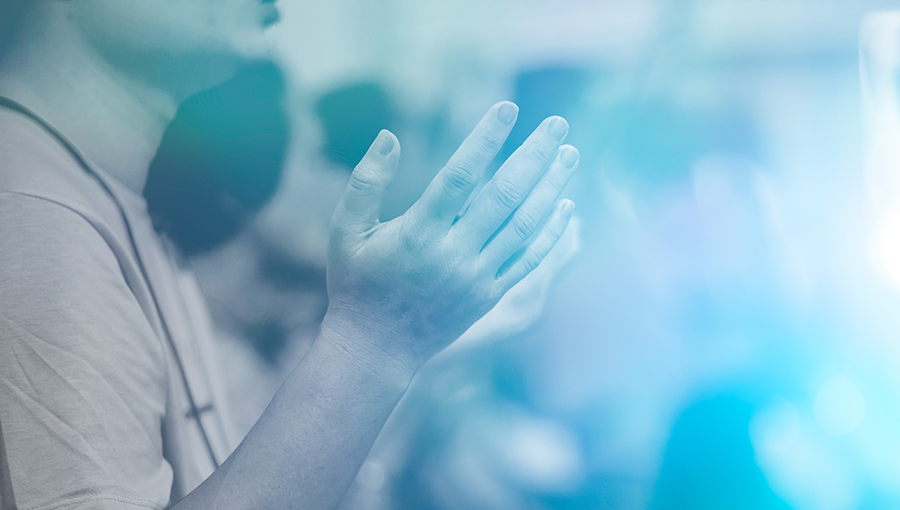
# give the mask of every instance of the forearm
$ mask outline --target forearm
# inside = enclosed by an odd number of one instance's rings
[[[562,144],[569,125],[560,117],[549,117],[504,164],[461,214],[479,179],[505,142],[517,114],[516,106],[503,102],[492,108],[407,213],[384,224],[378,220],[381,205],[399,160],[399,145],[394,136],[383,130],[354,171],[333,216],[328,267],[329,310],[315,345],[287,380],[242,445],[204,484],[176,505],[176,509],[336,508],[380,431],[419,367],[494,306],[506,291],[537,266],[564,232],[572,212],[572,202],[557,199],[577,164],[578,151]]]
[[[328,509],[337,507],[385,422],[408,386],[415,371],[388,361],[355,347],[368,345],[352,325],[337,324],[327,319],[311,350],[286,381],[248,436],[229,459],[202,485],[172,508],[179,510],[216,508],[221,509],[292,508]]]

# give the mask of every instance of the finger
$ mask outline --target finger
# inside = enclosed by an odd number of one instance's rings
[[[556,157],[545,174],[541,178],[522,203],[508,220],[483,247],[482,252],[489,262],[498,266],[508,259],[529,240],[551,212],[557,199],[569,180],[578,163],[579,157],[578,150],[569,145],[563,145],[559,150]]]
[[[452,228],[461,241],[474,244],[480,249],[521,203],[547,168],[549,163],[555,156],[560,145],[568,132],[568,123],[562,117],[550,117],[541,124],[501,167],[494,176],[476,196],[467,209]]]
[[[574,210],[574,203],[566,199],[558,201],[553,211],[541,230],[528,245],[520,250],[501,266],[497,274],[496,282],[500,290],[504,292],[520,281],[538,266],[547,255],[566,230]]]
[[[502,147],[515,123],[519,108],[511,102],[505,101],[493,106],[480,121],[429,185],[421,197],[410,209],[411,213],[425,227],[445,231],[451,225],[472,192],[484,178],[485,171]]]
[[[352,173],[343,195],[334,213],[334,224],[359,231],[366,231],[379,222],[378,218],[386,192],[389,187],[399,162],[400,152],[399,142],[390,131],[382,130]]]

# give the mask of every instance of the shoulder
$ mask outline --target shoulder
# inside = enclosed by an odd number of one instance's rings
[[[81,503],[91,507],[130,502],[151,508],[163,508],[169,500],[173,471],[164,457],[160,424],[166,415],[169,386],[166,349],[159,335],[157,315],[148,296],[148,283],[139,269],[117,204],[56,140],[16,114],[0,110],[0,378],[0,415],[17,502],[24,506],[75,504],[66,495],[91,494],[101,499]]]
[[[99,231],[78,212],[45,198],[7,192],[0,194],[0,304],[0,418],[3,422],[9,463],[17,499],[35,506],[59,501],[73,491],[156,502],[149,507],[162,508],[167,500],[173,471],[163,457],[160,427],[167,406],[168,378],[164,348],[123,275],[119,259]],[[100,508],[98,500],[84,504]]]
[[[145,367],[149,378],[164,373],[164,352],[153,321],[156,315],[147,298],[147,284],[139,269],[116,203],[58,141],[28,119],[13,112],[0,109],[0,239],[4,240],[0,245],[0,341],[10,344],[10,334],[17,341],[37,338],[100,363],[115,362],[105,354],[117,349],[137,357],[138,367]]]
[[[138,366],[152,365],[154,372],[160,372],[165,362],[161,345],[130,283],[123,274],[123,258],[100,231],[77,211],[45,198],[7,192],[0,192],[0,256],[0,318],[6,324],[0,325],[0,340],[8,341],[14,324],[20,330],[16,335],[21,340],[30,336],[63,348],[86,354],[96,349],[103,351],[95,353],[105,360],[105,353],[121,348],[142,361]]]
[[[107,193],[99,182],[86,171],[61,143],[35,123],[15,112],[0,109],[0,238],[11,242],[0,243],[0,288],[4,291],[2,296],[22,296],[37,292],[50,292],[48,286],[55,287],[46,304],[84,302],[71,294],[93,290],[87,295],[99,297],[107,295],[142,296],[146,293],[122,216],[114,198]],[[140,300],[146,316],[152,317],[152,311],[144,301]]]
[[[61,204],[88,217],[102,218],[116,228],[116,205],[96,180],[85,171],[61,143],[36,123],[16,112],[0,108],[0,192],[14,192],[42,198]]]
[[[0,239],[7,241],[0,244],[0,287],[8,291],[16,281],[30,282],[35,285],[43,281],[55,280],[59,283],[85,278],[85,273],[118,273],[118,263],[109,243],[84,213],[63,203],[39,195],[17,192],[0,191]]]

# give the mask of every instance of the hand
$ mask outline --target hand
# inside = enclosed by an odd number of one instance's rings
[[[573,216],[566,231],[538,267],[510,289],[489,312],[477,321],[446,349],[439,354],[439,359],[451,359],[456,355],[465,353],[474,348],[508,338],[527,329],[541,316],[552,283],[558,274],[579,250],[581,243],[578,218]]]
[[[452,342],[499,301],[505,292],[538,266],[566,229],[574,206],[569,200],[556,200],[577,165],[579,154],[574,147],[562,144],[569,126],[560,116],[547,118],[462,210],[511,131],[518,112],[516,105],[504,101],[491,108],[407,213],[384,224],[377,221],[381,205],[400,157],[399,141],[389,131],[382,131],[354,171],[333,217],[328,266],[329,309],[322,327],[343,339],[342,347],[364,364],[374,364],[369,359],[389,360],[414,373],[429,358]]]

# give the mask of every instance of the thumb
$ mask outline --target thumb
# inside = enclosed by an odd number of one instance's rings
[[[394,135],[388,130],[382,130],[376,138],[363,158],[353,171],[343,195],[335,211],[334,220],[336,225],[348,229],[363,232],[377,224],[383,201],[397,168],[400,155],[399,143]]]

